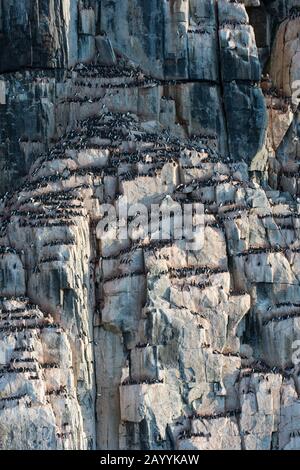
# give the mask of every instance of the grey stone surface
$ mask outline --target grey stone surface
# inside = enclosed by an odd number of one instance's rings
[[[299,339],[300,298],[299,277],[299,113],[267,92],[276,76],[260,83],[261,65],[249,9],[262,8],[258,1],[244,2],[183,0],[65,1],[26,2],[0,2],[0,109],[1,147],[0,199],[0,448],[5,449],[240,450],[299,449],[299,366],[295,360],[295,344]],[[187,249],[184,239],[158,243],[146,236],[138,243],[114,237],[114,225],[103,234],[99,224],[106,224],[104,204],[125,200],[168,208],[187,201],[204,203],[203,248],[198,250]],[[265,7],[275,23],[283,18],[282,2]],[[286,34],[293,37],[295,20],[286,19]],[[34,17],[42,26],[31,32]],[[278,60],[274,67],[279,70],[283,63]],[[281,27],[276,42],[280,44]]]

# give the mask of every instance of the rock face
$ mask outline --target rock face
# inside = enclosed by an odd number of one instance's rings
[[[23,68],[37,68],[48,69],[62,68],[75,65],[78,60],[91,60],[95,52],[95,36],[98,23],[99,2],[91,0],[85,2],[78,0],[30,0],[21,3],[15,0],[1,1],[0,10],[0,31],[1,37],[0,72],[17,71]]]
[[[299,67],[297,39],[295,10],[284,20],[281,2],[189,0],[60,1],[18,2],[0,2],[0,124],[1,128],[0,275],[0,449],[248,449],[300,449],[299,354],[300,338],[299,231],[299,114],[291,102],[291,81],[297,78]],[[108,222],[108,204],[117,210],[118,222],[122,222],[121,203],[136,207],[130,218],[133,235],[144,231],[149,218],[141,220],[137,212],[156,204],[161,210],[199,203],[204,210],[201,220],[202,245],[194,249],[183,239],[156,239],[161,230],[158,217],[151,234],[124,240]],[[266,21],[266,28],[283,20],[277,31],[271,56],[271,37],[259,38],[258,25]],[[261,82],[261,69],[268,54],[270,76]],[[174,211],[174,226],[181,225]]]
[[[299,81],[300,71],[300,40],[299,36],[300,20],[300,15],[291,20],[286,20],[282,22],[277,33],[272,56],[271,67],[271,74],[274,80],[274,83],[278,89],[281,89],[285,95],[291,96],[296,87],[299,88],[299,83],[293,87],[294,82]]]
[[[132,64],[141,67],[145,73],[158,80],[160,86],[151,89],[152,96],[145,108],[144,101],[150,94],[149,90],[139,101],[141,117],[158,120],[164,125],[175,120],[180,135],[211,137],[219,150],[237,160],[243,159],[250,161],[263,148],[267,117],[261,89],[256,85],[260,79],[260,64],[253,29],[248,23],[248,16],[243,4],[233,4],[226,1],[164,0],[89,1],[85,2],[61,0],[57,9],[49,0],[37,3],[32,0],[26,11],[18,13],[18,2],[9,8],[11,1],[2,6],[2,54],[0,72],[17,72],[0,75],[0,103],[1,137],[0,159],[1,175],[1,193],[5,192],[17,181],[28,173],[30,166],[41,152],[48,150],[51,145],[76,119],[74,111],[80,100],[99,99],[99,108],[105,91],[105,81],[102,89],[95,90],[96,83],[90,88],[89,80],[83,88],[80,79],[83,70],[74,72],[62,68],[74,66],[76,62],[88,62],[98,52],[98,64],[114,65],[116,53],[129,58]],[[131,109],[142,90],[131,87],[122,105],[118,104],[117,109]],[[44,27],[30,33],[31,15],[38,15]],[[12,47],[16,47],[18,58],[14,61]],[[160,96],[167,96],[168,102],[161,103]],[[19,41],[25,50],[24,56],[20,52]],[[249,127],[247,135],[241,132],[245,126]],[[102,75],[96,71],[93,79]],[[20,73],[22,67],[28,70]]]

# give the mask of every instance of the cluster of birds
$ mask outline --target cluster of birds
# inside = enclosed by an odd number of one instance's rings
[[[29,303],[29,298],[27,297],[21,296],[17,297],[15,296],[5,297],[1,297],[0,295],[0,302],[5,302],[9,301],[12,302],[27,303],[25,304]]]
[[[138,67],[133,68],[121,62],[118,64],[107,66],[93,63],[87,64],[77,64],[73,69],[73,71],[77,72],[79,76],[89,78],[106,78],[110,79],[117,78],[125,78],[133,80],[140,80],[144,78],[151,78],[145,76],[142,70]]]
[[[271,323],[275,323],[287,320],[289,319],[298,318],[300,317],[300,312],[289,312],[289,313],[274,317],[271,318],[263,321],[261,325],[266,326],[270,324]]]
[[[21,222],[22,226],[28,226],[30,223],[35,222],[38,224],[48,223],[48,221],[71,220],[74,218],[82,217],[86,217],[81,213],[73,211],[71,212],[62,212],[58,210],[57,212],[51,211],[50,213],[46,213],[46,211],[43,215],[39,216],[35,216],[33,212],[28,216],[25,217],[27,218],[21,218]]]
[[[168,146],[164,147],[160,146],[157,150],[154,145],[153,147],[146,150],[141,149],[138,151],[130,152],[132,153],[126,152],[114,151],[111,158],[110,163],[111,167],[119,167],[120,165],[127,164],[145,163],[146,164],[155,163],[158,167],[159,163],[161,167],[166,163],[172,161],[176,164],[180,157],[180,149],[178,148]]]
[[[205,315],[202,314],[202,313],[191,310],[188,310],[190,314],[196,317],[200,318],[205,319]],[[177,308],[187,310],[186,306],[176,306]]]
[[[279,225],[279,229],[284,230],[296,230],[299,228],[297,227],[296,227],[292,224],[281,224],[283,225]]]
[[[69,209],[69,204],[62,208],[59,203],[55,210],[54,209],[46,211],[45,209],[38,211],[37,210],[33,211],[28,211],[30,210],[24,211],[16,210],[11,213],[12,216],[21,217],[28,217],[29,219],[38,220],[44,219],[48,220],[52,218],[63,218],[63,216],[70,217],[82,217],[83,213],[79,211],[75,211],[74,209]]]
[[[33,358],[12,358],[11,361],[11,363],[36,363],[37,361],[37,359]]]
[[[247,294],[247,292],[243,290],[230,290],[229,292],[231,296],[242,296]]]
[[[10,400],[8,401],[12,401],[16,402],[17,406],[19,406],[21,402],[22,404],[23,396],[21,399],[15,398],[17,399]],[[29,400],[26,400],[25,403],[24,403],[27,408],[31,408],[32,404],[33,403]],[[5,407],[5,402],[2,403],[2,408],[0,409],[5,409],[7,405]]]
[[[130,76],[124,76],[120,77],[123,81],[117,83],[105,82],[100,81],[99,79],[111,78],[115,79],[119,77],[117,76],[106,77],[99,74],[99,66],[94,68],[94,74],[98,76],[97,81],[92,82],[90,81],[75,81],[74,85],[81,88],[86,88],[86,87],[90,89],[95,88],[123,88],[140,87],[144,87],[148,85],[158,85],[159,83],[158,81],[150,77],[147,77],[141,73],[134,70],[131,72]],[[97,77],[91,76],[87,78],[92,79]],[[116,68],[112,67],[112,71]],[[131,81],[125,81],[126,79]],[[106,68],[100,66],[102,68]]]
[[[23,207],[29,205],[31,205],[37,202],[40,203],[45,203],[46,206],[47,200],[51,203],[55,201],[60,202],[60,192],[57,193],[57,198],[55,198],[55,193],[49,192],[41,194],[43,195],[34,194],[27,198],[23,198],[22,192],[28,192],[36,190],[41,188],[40,182],[31,182],[31,188],[29,182],[27,182],[19,188],[20,194],[18,197],[17,202],[19,207]],[[8,206],[11,201],[14,195],[15,194],[7,193],[4,198]],[[71,190],[66,190],[67,193]],[[43,187],[47,187],[47,183],[46,185]]]
[[[145,252],[151,251],[155,253],[156,252],[160,249],[164,248],[171,247],[174,242],[174,240],[154,240],[151,238],[149,242],[145,245],[142,245],[142,248],[144,248]]]
[[[36,322],[35,324],[21,325],[13,325],[5,326],[0,328],[0,333],[7,332],[13,333],[20,332],[28,330],[33,330],[37,329],[41,331],[47,329],[59,329],[60,325],[59,324],[45,323],[38,323]]]
[[[222,213],[222,215],[236,211],[238,211],[240,212],[249,210],[250,206],[247,206],[239,204],[235,204],[235,207],[231,207],[223,210]]]
[[[49,214],[46,213],[41,216],[35,216],[33,212],[31,215],[21,219],[19,222],[19,227],[41,227],[52,226],[52,223],[48,221],[54,221],[55,225],[70,221],[71,221],[75,224],[73,217],[84,217],[84,215],[80,213],[73,215],[69,213],[53,213]]]
[[[34,347],[32,346],[22,346],[20,347],[16,347],[14,350],[14,352],[34,352]]]
[[[236,213],[229,215],[223,215],[225,216],[220,215],[218,216],[221,220],[226,221],[230,221],[240,219],[242,218],[242,211],[238,211],[238,213]]]
[[[65,239],[58,239],[49,241],[44,243],[43,246],[44,247],[63,246],[69,246],[76,245],[76,241],[75,238],[67,238]]]
[[[194,280],[193,280],[188,283],[185,284],[181,287],[183,291],[188,290],[189,290],[190,287],[196,287],[200,290],[204,289],[208,287],[212,286],[212,282],[209,280],[208,280],[201,282],[197,282]]]
[[[202,28],[190,29],[192,28],[188,29],[188,33],[204,35],[207,34],[209,35],[210,33],[210,31],[204,28]]]
[[[123,256],[128,254],[133,253],[139,250],[143,250],[146,252],[150,251],[157,252],[159,249],[172,246],[173,242],[172,240],[156,240],[150,239],[149,243],[146,244],[141,241],[135,243],[128,248],[125,248],[119,251],[117,254],[108,256],[103,256],[102,259],[105,260],[110,260],[108,261],[116,260]],[[159,254],[158,257],[160,256]]]
[[[257,215],[258,219],[263,220],[269,218],[273,218],[282,220],[289,219],[289,218],[296,219],[300,218],[300,214],[298,213],[287,213],[289,214],[283,213],[273,213],[271,214],[259,214]]]
[[[116,254],[114,255],[104,256],[103,255],[102,260],[106,260],[110,261],[119,259],[119,257],[120,257],[127,254],[132,253],[138,250],[143,248],[143,245],[140,243],[138,243],[133,245],[128,248],[125,248],[121,250]]]
[[[202,140],[212,140],[216,141],[218,140],[218,136],[217,133],[211,133],[207,132],[203,133],[204,132],[197,134],[192,134],[190,138],[190,140],[196,143],[197,141],[200,145],[202,142]],[[234,161],[229,157],[228,156],[227,161]]]
[[[88,96],[80,97],[77,93],[77,97],[76,94],[72,97],[73,98],[69,97],[65,98],[60,101],[61,104],[64,104],[69,103],[67,104],[74,103],[90,103],[90,104],[99,102],[103,100],[103,98],[101,97],[94,97],[92,98]],[[113,86],[111,85],[107,85],[107,88],[113,88]],[[121,86],[122,85],[117,86],[120,88]]]
[[[239,357],[243,358],[239,352],[222,352],[217,350],[213,350],[212,353],[215,355],[222,355],[226,357]]]
[[[4,237],[6,234],[7,228],[9,223],[9,219],[5,219],[7,220],[3,220],[1,221],[0,219],[0,237]]]
[[[142,349],[146,348],[150,346],[150,343],[139,343],[134,346],[138,349]]]
[[[210,200],[204,199],[204,191],[198,193],[199,190],[203,190],[206,188],[215,188],[224,184],[231,182],[235,188],[242,187],[246,184],[238,180],[234,180],[231,176],[226,179],[222,180],[217,180],[213,178],[209,180],[204,180],[198,181],[194,179],[188,183],[178,185],[175,190],[175,193],[172,197],[174,200],[183,203],[198,202],[208,206],[205,210],[205,214],[209,214],[211,212],[208,210],[209,206],[212,210],[211,214],[214,214],[218,208],[224,207],[225,203],[218,203],[214,200]],[[248,210],[248,207],[244,206],[242,208],[236,207],[231,208],[227,211],[223,211],[218,215],[221,220],[225,219],[229,219],[231,218],[225,214],[232,212],[238,212],[242,213]]]
[[[45,213],[45,212],[41,210],[37,210],[33,212],[29,211],[14,210],[11,212],[11,216],[14,217],[26,217],[35,216],[36,219],[41,218]]]
[[[134,380],[130,379],[126,379],[126,380],[122,382],[122,386],[135,385],[140,385],[144,384],[148,385],[163,384],[165,380],[161,379],[147,379],[139,381]]]
[[[135,179],[138,175],[138,174],[137,170],[132,170],[130,171],[126,171],[125,173],[121,173],[119,176],[120,181],[129,181]]]
[[[137,86],[132,84],[135,83],[141,83],[145,79],[144,84],[147,84],[147,78],[142,78],[139,71],[130,69],[124,73],[124,67],[120,68],[116,67],[97,67],[93,66],[85,66],[78,68],[78,72],[89,77],[97,77],[100,75],[109,78],[115,78],[116,76],[125,77],[128,72],[128,78],[132,79],[135,81],[129,86]],[[91,129],[87,134],[88,138],[96,136],[103,138],[108,138],[113,141],[116,140],[123,141],[125,137],[132,137],[136,141],[142,141],[143,137],[138,134],[132,134],[129,132],[124,136],[122,128],[123,126],[127,125],[126,118],[122,115],[117,123],[117,124],[121,130],[112,130],[112,128],[116,123],[115,121],[108,124],[106,128],[102,129],[100,133],[98,129]],[[157,152],[154,159],[159,163],[165,163],[167,158],[171,159],[175,162],[179,155],[174,155],[175,149],[167,152]],[[136,163],[142,161],[146,162],[147,156],[140,153],[136,153],[134,154],[130,154],[121,159],[126,163]],[[76,149],[83,148],[88,145],[87,141],[83,138],[79,137],[79,140],[74,143],[71,139],[78,138],[78,134],[73,130],[74,134],[69,134],[69,142],[67,138],[66,142],[74,145]],[[218,414],[207,416],[203,416],[195,414],[192,418],[207,419],[217,419],[223,417],[235,416],[241,411],[235,410],[228,413]],[[205,268],[197,268],[193,269],[193,274],[206,274],[208,275],[217,273],[226,272],[215,268],[203,267]],[[169,272],[176,277],[184,277],[191,272],[191,268],[172,269]],[[43,187],[44,183],[52,182],[60,180],[60,175],[53,177],[47,177],[43,178],[37,182],[38,186],[31,186],[35,189]],[[163,380],[149,380],[138,382],[127,380],[129,381],[124,381],[122,385],[146,384],[163,383]],[[91,173],[95,175],[94,170],[99,176],[103,176],[103,170],[96,169],[88,170],[80,170],[77,174],[84,176],[91,170]],[[53,197],[58,197],[56,192],[40,197],[41,203],[51,202]],[[132,179],[137,176],[135,171],[128,171],[127,173],[120,175],[120,178],[124,180]],[[65,157],[65,152],[63,147],[56,154],[54,150],[49,157],[53,159]],[[211,285],[211,284],[208,280],[201,284],[193,280],[189,285],[200,287]],[[120,275],[105,281],[106,282],[112,280],[130,276],[140,275],[143,273],[129,273],[131,274]],[[60,389],[53,391],[47,393],[50,394],[56,395],[67,392],[65,387],[61,387]],[[127,250],[123,250],[116,256],[119,257],[124,252],[132,251],[141,248],[141,244],[139,244]],[[66,192],[61,196],[63,200],[68,201],[73,199],[73,195]],[[234,28],[243,23],[232,22],[226,21],[222,26],[226,25]],[[111,162],[112,167],[116,167],[121,163],[116,156]],[[165,245],[158,241],[152,243],[151,246],[158,249]],[[55,240],[44,246],[55,246],[61,244],[61,240]],[[209,435],[205,435],[202,433],[190,434],[189,432],[188,437],[196,436],[203,437],[209,437]],[[58,259],[50,258],[41,259],[41,262],[46,262],[55,261]],[[224,183],[224,181],[220,182],[208,182],[207,186],[211,186]],[[42,367],[47,368],[58,367],[57,364],[46,364]],[[205,30],[194,30],[195,33],[204,34],[209,33]],[[201,188],[200,183],[196,180],[191,183],[196,185],[196,189]],[[157,134],[149,134],[154,144]],[[189,185],[182,185],[176,189],[179,190],[184,190]],[[135,347],[140,348],[149,346],[149,344],[139,344]],[[116,86],[118,87],[122,86],[127,87],[129,84],[116,85],[108,84],[112,87]],[[95,123],[95,127],[104,125],[101,119],[100,122]],[[59,328],[59,325],[48,325],[47,328]],[[215,222],[210,222],[219,229],[221,225]],[[65,437],[68,435],[58,433],[57,437]],[[154,169],[149,170],[149,175],[154,175]],[[202,153],[207,152],[207,149],[199,148]],[[231,3],[240,3],[238,0],[230,0]],[[223,210],[224,214],[233,210],[233,209]],[[225,355],[238,355],[235,353],[225,353]],[[246,208],[237,206],[240,211]],[[33,201],[29,198],[26,202],[30,203]],[[246,252],[241,254],[237,256],[245,256]],[[251,249],[246,253],[251,255]],[[89,128],[88,121],[85,126]],[[196,316],[201,314],[193,312]],[[73,239],[70,243],[71,244],[75,243]],[[87,84],[89,88],[93,84]],[[4,254],[1,251],[2,246],[0,249],[0,254]],[[214,354],[220,353],[214,350]],[[26,318],[20,317],[17,319],[24,319]],[[23,348],[19,348],[20,351],[25,349]],[[89,102],[89,97],[85,99]],[[229,201],[227,204],[235,202]],[[176,151],[181,147],[179,143],[179,146]],[[68,177],[72,175],[71,171]],[[186,433],[183,438],[187,437]],[[150,83],[154,83],[152,79]],[[105,85],[100,85],[107,87],[106,83]],[[64,222],[62,225],[66,225]],[[255,251],[256,254],[259,251]],[[204,345],[207,347],[210,345]]]
[[[221,413],[217,413],[210,415],[202,415],[197,413],[193,413],[193,414],[189,416],[189,419],[194,420],[213,420],[223,418],[227,418],[236,417],[240,415],[241,414],[241,410],[240,409],[236,409],[230,411]]]
[[[169,274],[171,278],[184,278],[188,276],[192,276],[197,275],[204,274],[208,276],[212,275],[217,274],[227,273],[228,271],[220,268],[205,266],[201,267],[193,267],[173,268],[169,268],[168,271],[163,272],[163,274]]]
[[[73,202],[62,202],[54,198],[50,201],[44,203],[44,206],[53,210],[55,207],[59,210],[61,211],[63,210],[70,211],[74,209],[75,210],[81,210],[85,209],[84,205],[82,203],[78,203],[78,198],[77,200],[75,196],[72,201]]]
[[[0,376],[5,375],[3,374],[21,373],[32,373],[36,372],[36,370],[35,368],[23,367],[11,367],[10,365],[8,366],[2,367],[0,370]]]
[[[229,200],[222,201],[218,203],[218,207],[224,207],[228,206],[235,205],[237,204],[235,199],[227,199]]]
[[[211,437],[211,433],[195,432],[191,432],[187,430],[183,430],[178,436],[179,441],[180,440],[191,439],[196,437],[200,437],[208,439]]]
[[[50,257],[45,257],[40,259],[39,263],[41,264],[45,264],[59,261],[62,261],[60,257],[58,256],[48,256]]]
[[[208,187],[216,187],[220,185],[228,183],[232,183],[236,186],[244,184],[243,183],[243,182],[234,178],[234,177],[230,175],[231,176],[226,176],[222,179],[218,180],[211,178],[207,180],[200,180],[194,179],[188,183],[184,184],[180,184],[177,188],[176,186],[176,191],[185,192],[188,190],[189,192]],[[204,196],[203,192],[201,195]]]
[[[1,317],[1,321],[10,320],[10,321],[23,320],[32,320],[37,319],[40,317],[36,314],[32,314],[17,316],[12,316],[11,314],[7,314],[7,315]]]
[[[277,246],[274,247],[256,248],[249,248],[248,250],[241,252],[238,253],[234,256],[239,257],[246,257],[252,254],[256,255],[261,254],[283,253],[287,250],[283,247]]]
[[[20,254],[19,251],[11,247],[8,247],[0,246],[0,255],[11,254],[18,255]]]
[[[26,226],[35,227],[42,227],[65,226],[69,226],[74,225],[73,221],[68,222],[66,219],[70,219],[73,215],[76,216],[82,216],[82,214],[78,212],[74,211],[74,215],[71,211],[67,214],[62,214],[57,216],[56,219],[62,218],[63,221],[56,223],[41,222],[39,217],[36,215],[29,216],[34,219],[37,218],[37,220],[22,221],[20,226],[28,227]],[[63,177],[60,175],[52,175],[49,177],[44,177],[39,180],[26,184],[23,188],[23,190],[31,190],[38,189],[41,187],[45,187],[50,183],[61,179]],[[98,174],[99,176],[103,176],[103,172],[99,173],[99,169],[90,168],[90,169],[79,170],[74,172],[83,176],[90,172],[93,174]],[[51,203],[51,198],[52,194],[41,196],[41,198],[45,204],[47,199]],[[165,162],[166,152],[159,155],[159,159],[162,163]],[[135,174],[131,174],[124,175],[126,179],[133,178]],[[23,206],[26,203],[30,203],[34,198],[29,198],[23,202]],[[72,196],[67,194],[65,194],[63,198],[70,200]],[[135,160],[134,159],[138,160],[140,158],[138,156],[136,159],[134,155],[127,158]],[[64,175],[63,178],[64,179],[71,176],[71,172],[68,172],[68,175]],[[119,119],[123,119],[127,120],[127,115],[122,115]],[[174,157],[177,156],[173,154],[169,155],[171,159],[175,161]],[[207,152],[202,147],[201,152]],[[117,159],[112,163],[117,165]],[[56,155],[54,150],[53,152],[53,155]],[[61,208],[68,208],[65,206]],[[3,227],[6,228],[7,224]],[[43,217],[41,214],[41,218]]]
[[[192,164],[186,163],[181,164],[181,169],[184,170],[202,169],[204,168],[204,164],[209,163],[218,163],[216,158],[208,155],[209,156],[201,158],[201,162],[198,164]]]
[[[61,384],[60,388],[47,391],[46,394],[48,396],[59,396],[65,394],[67,394],[67,387],[62,385]]]
[[[0,398],[0,402],[6,402],[17,401],[27,397],[27,394],[21,394],[13,396],[10,397],[6,397]]]
[[[40,203],[44,205],[48,205],[48,203],[53,204],[58,204],[64,207],[62,204],[64,202],[68,203],[76,201],[83,203],[84,202],[83,198],[76,193],[76,189],[81,189],[82,186],[79,186],[61,191],[53,192],[49,192],[45,194],[39,195],[37,194],[32,197],[22,200],[21,205],[25,206],[28,204]]]
[[[284,307],[293,307],[298,308],[300,307],[300,303],[288,302],[281,302],[283,303],[279,303],[275,305],[275,308],[278,309]],[[272,306],[269,306],[268,309],[269,312],[272,308]]]
[[[99,86],[101,88],[106,88],[110,89],[119,88],[136,88],[141,87],[139,88],[150,86],[152,87],[161,85],[164,82],[151,78],[153,77],[148,77],[141,74],[141,75],[129,82],[113,83],[100,83]]]
[[[125,258],[120,260],[120,265],[131,265],[133,261],[134,260],[132,260],[128,258]]]
[[[64,221],[72,221],[73,218],[86,217],[82,212],[60,208],[58,202],[55,207],[48,211],[44,209],[39,215],[36,211],[16,212],[11,216],[18,217],[18,224],[24,227],[31,226],[51,226],[51,223],[48,221],[53,221],[53,223]],[[20,255],[24,254],[24,250],[21,250],[17,253]]]
[[[291,201],[287,201],[287,200],[280,197],[277,199],[269,199],[269,202],[272,207],[281,206],[286,206],[284,205],[290,204]],[[290,209],[294,210],[293,208]]]
[[[42,178],[35,180],[31,182],[28,181],[22,188],[23,191],[33,191],[42,188],[46,188],[49,184],[65,181],[66,181],[73,177],[99,176],[103,176],[103,171],[97,167],[87,167],[85,168],[79,168],[72,170],[67,169],[62,173],[57,172],[56,174],[42,177]]]
[[[35,222],[30,222],[32,221],[26,222],[27,221],[20,222],[19,227],[22,228],[30,227],[35,228],[44,228],[63,227],[67,227],[76,226],[76,225],[75,221],[70,221],[64,220],[62,221],[56,222],[50,223],[52,222],[41,222],[43,221]]]
[[[77,124],[77,129],[63,135],[60,141],[40,163],[58,158],[65,158],[65,149],[67,145],[71,148],[79,149],[87,147],[88,138],[95,137],[106,138],[115,142],[116,140],[123,141],[128,137],[132,140],[136,141],[149,141],[158,146],[160,141],[165,144],[173,143],[174,149],[177,150],[185,146],[191,150],[195,150],[200,151],[199,145],[203,144],[201,138],[199,144],[192,144],[191,141],[185,143],[176,138],[172,138],[168,135],[163,133],[160,135],[153,133],[141,132],[135,124],[134,120],[129,113],[112,115],[112,113],[105,113],[102,117],[94,118],[90,118]],[[119,154],[116,162],[117,166],[120,163]],[[119,152],[116,146],[111,149]],[[209,138],[209,135],[204,135],[203,138]],[[134,163],[134,154],[131,159]],[[35,171],[36,173],[39,169],[38,167]],[[199,136],[196,138],[199,140]],[[94,148],[96,146],[92,144]],[[156,159],[157,162],[157,154]]]
[[[292,177],[299,178],[300,176],[300,172],[298,171],[282,171],[282,175],[288,178],[294,178]]]
[[[239,28],[242,26],[248,25],[247,21],[239,21],[227,19],[227,20],[221,22],[220,24],[220,28],[241,29]]]
[[[105,283],[111,282],[113,281],[122,279],[127,278],[131,278],[139,276],[143,276],[146,274],[143,272],[134,272],[132,273],[124,273],[113,276],[105,279],[104,282]]]
[[[268,374],[280,374],[285,378],[290,378],[292,373],[292,368],[289,367],[285,369],[283,369],[277,366],[269,367],[265,362],[261,360],[257,360],[249,367],[241,369],[241,377],[245,378],[250,377],[251,377],[251,375],[255,373]],[[266,380],[268,381],[268,379],[266,376]]]
[[[43,363],[45,364],[40,364],[40,367],[43,369],[58,369],[60,367],[58,363]]]
[[[176,308],[181,310],[185,310],[192,314],[194,316],[200,317],[201,318],[205,318],[205,316],[201,313],[193,311],[187,308],[186,306],[182,305],[176,305]]]

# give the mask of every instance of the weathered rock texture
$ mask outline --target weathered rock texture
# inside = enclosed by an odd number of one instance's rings
[[[298,2],[240,2],[201,0],[58,1],[20,2],[0,2],[0,117],[1,121],[0,284],[0,449],[300,449],[299,368],[295,359],[295,341],[300,341],[299,149],[300,117],[291,101],[291,84],[299,72],[297,17],[284,17],[282,4],[290,10]],[[104,235],[99,229],[105,203],[115,204],[127,198],[129,204],[204,203],[204,248],[188,251],[185,240],[157,241],[145,236],[139,243],[114,239],[111,226]],[[270,76],[259,82],[266,63]],[[256,42],[264,23],[266,35]]]

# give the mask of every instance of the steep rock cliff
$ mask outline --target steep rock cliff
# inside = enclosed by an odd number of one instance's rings
[[[299,369],[293,359],[294,343],[300,339],[299,241],[298,158],[299,117],[290,99],[292,83],[297,76],[298,54],[285,52],[298,50],[294,16],[284,19],[297,2],[244,2],[197,0],[60,1],[56,9],[51,1],[24,3],[10,1],[0,3],[0,41],[7,45],[0,56],[1,181],[0,284],[0,448],[12,449],[300,449]],[[184,240],[157,241],[145,236],[139,243],[121,240],[99,230],[104,204],[121,202],[126,197],[129,204],[162,205],[201,202],[204,206],[204,248],[188,251]],[[263,47],[257,47],[259,17],[263,11],[270,30]],[[261,71],[266,67],[270,76],[261,82]],[[287,74],[279,49],[291,72]]]

